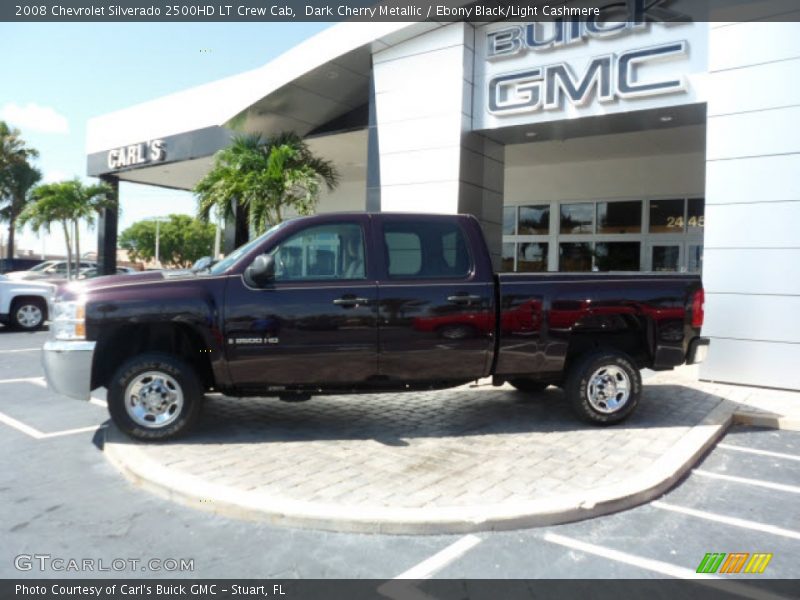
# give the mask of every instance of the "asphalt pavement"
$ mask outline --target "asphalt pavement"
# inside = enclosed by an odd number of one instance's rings
[[[676,578],[691,577],[707,553],[772,553],[763,574],[716,575],[722,578],[797,578],[800,573],[800,432],[734,427],[676,487],[657,500],[616,514],[560,526],[464,535],[401,535],[347,534],[285,528],[223,517],[179,505],[152,495],[130,484],[103,458],[101,429],[107,420],[103,391],[94,392],[91,404],[60,397],[45,389],[38,353],[48,333],[20,333],[0,328],[0,507],[0,578],[78,577],[329,578]],[[72,559],[92,565],[95,571],[60,569]]]

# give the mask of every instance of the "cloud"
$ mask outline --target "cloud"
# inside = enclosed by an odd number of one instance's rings
[[[39,105],[35,103],[29,103],[23,106],[10,102],[0,107],[0,119],[5,120],[10,124],[21,129],[46,133],[65,134],[69,133],[69,126],[66,118],[51,107]]]

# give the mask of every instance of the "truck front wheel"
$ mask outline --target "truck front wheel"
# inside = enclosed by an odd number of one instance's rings
[[[579,358],[569,370],[565,387],[566,396],[579,416],[585,420],[595,424],[606,425],[617,423],[624,420],[634,411],[640,400],[642,385],[639,371],[627,355],[616,350],[601,350]]]
[[[107,396],[110,415],[117,427],[130,436],[141,440],[163,440],[175,437],[188,431],[199,416],[203,394],[202,386],[193,368],[181,360],[171,355],[158,353],[148,353],[134,357],[123,364],[112,377]]]

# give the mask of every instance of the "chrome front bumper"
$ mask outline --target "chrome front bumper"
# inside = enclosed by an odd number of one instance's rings
[[[90,399],[91,374],[95,341],[69,341],[49,340],[44,345],[42,355],[42,362],[48,387],[58,393],[73,398],[86,401]]]

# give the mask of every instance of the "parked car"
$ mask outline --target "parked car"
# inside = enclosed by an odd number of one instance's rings
[[[44,262],[40,259],[28,258],[15,258],[9,259],[5,258],[0,260],[0,274],[5,274],[9,272],[30,269]]]
[[[56,282],[59,281],[65,281],[67,276],[67,261],[47,261],[25,271],[14,271],[6,274],[7,277],[14,280],[44,280]],[[78,273],[90,268],[97,268],[97,263],[93,261],[80,261],[78,271]],[[75,269],[74,261],[70,270],[74,273]]]
[[[50,314],[49,308],[53,301],[56,291],[56,286],[45,282],[29,281],[16,281],[0,274],[0,323],[19,329],[29,331],[37,330],[43,327]]]
[[[187,431],[197,417],[204,392],[214,390],[233,396],[275,396],[287,400],[305,400],[311,395],[448,388],[490,375],[497,386],[507,382],[527,393],[560,385],[580,417],[604,426],[624,420],[635,410],[642,393],[641,368],[665,370],[702,360],[709,341],[700,336],[703,319],[703,291],[699,276],[601,273],[495,274],[478,220],[465,215],[321,214],[285,222],[205,270],[150,273],[103,278],[70,284],[54,304],[53,339],[45,343],[43,357],[47,379],[52,389],[72,397],[86,399],[94,388],[106,386],[110,414],[119,428],[133,437],[148,440],[165,439]]]
[[[95,278],[96,277],[101,276],[97,267],[91,267],[80,272],[77,278],[79,280]],[[135,269],[128,267],[116,267],[116,275],[122,275],[138,273],[139,271]]]

